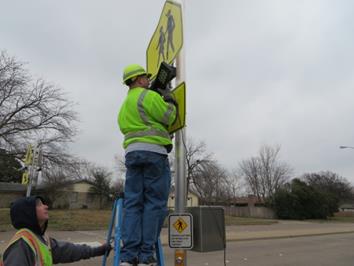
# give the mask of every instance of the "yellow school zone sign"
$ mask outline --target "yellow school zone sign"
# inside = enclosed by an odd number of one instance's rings
[[[170,1],[166,1],[163,8],[157,27],[151,39],[146,52],[147,62],[147,72],[152,74],[152,79],[156,76],[161,62],[165,61],[169,64],[171,64],[181,49],[183,44],[182,12],[181,5],[177,3]]]
[[[186,110],[186,89],[185,82],[183,82],[174,89],[172,91],[173,98],[177,101],[178,105],[177,118],[173,124],[168,128],[169,133],[173,133],[182,128],[185,126]]]
[[[32,145],[29,144],[27,149],[26,154],[24,160],[26,168],[27,167],[23,174],[22,175],[22,179],[21,183],[24,184],[28,184],[29,182],[29,171],[28,167],[32,164],[33,160],[33,149]]]

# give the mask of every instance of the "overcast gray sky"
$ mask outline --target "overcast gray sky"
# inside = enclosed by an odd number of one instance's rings
[[[197,141],[204,141],[208,149],[223,166],[232,169],[241,161],[257,154],[261,145],[281,145],[280,157],[294,168],[295,174],[328,170],[338,173],[354,183],[354,150],[338,149],[340,145],[354,146],[354,33],[354,1],[346,0],[303,0],[265,1],[259,0],[237,1],[185,0],[184,43],[186,59],[187,108],[187,136]],[[41,77],[61,87],[76,104],[80,119],[80,133],[70,149],[72,153],[104,166],[114,167],[114,155],[123,155],[121,144],[123,138],[117,127],[117,112],[128,90],[121,83],[122,70],[127,65],[133,63],[144,65],[146,48],[158,22],[164,0],[94,1],[83,0],[35,1],[2,0],[0,22],[0,50],[6,50],[8,54],[28,63],[28,67],[35,77]]]

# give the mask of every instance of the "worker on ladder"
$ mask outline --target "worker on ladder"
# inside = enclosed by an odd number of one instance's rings
[[[161,95],[155,91],[149,89],[151,75],[146,72],[144,68],[133,63],[125,68],[123,74],[123,82],[129,87],[128,94],[120,109],[118,117],[119,128],[124,135],[125,163],[127,169],[124,196],[124,212],[122,230],[121,266],[137,265],[142,266],[154,266],[158,264],[154,255],[154,248],[160,233],[163,222],[167,214],[167,202],[170,190],[171,176],[168,155],[172,148],[172,141],[167,129],[174,121],[176,117],[176,103],[167,89]]]

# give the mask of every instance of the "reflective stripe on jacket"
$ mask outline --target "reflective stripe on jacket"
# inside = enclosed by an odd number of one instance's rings
[[[33,232],[27,229],[20,229],[20,230],[16,232],[16,233],[10,241],[7,247],[9,247],[13,244],[20,239],[24,240],[26,242],[33,252],[35,260],[35,266],[51,266],[53,265],[52,261],[52,257],[50,249],[50,247],[46,245],[40,240],[38,238]],[[1,261],[0,265],[2,265]]]
[[[118,123],[121,131],[125,136],[123,146],[125,148],[131,143],[137,142],[150,143],[161,145],[166,145],[173,144],[167,129],[174,121],[176,117],[176,108],[173,104],[165,102],[161,96],[157,92],[139,87],[128,90],[128,95],[121,107],[118,117]]]

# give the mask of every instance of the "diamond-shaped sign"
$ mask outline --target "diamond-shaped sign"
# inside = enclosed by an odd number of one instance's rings
[[[180,233],[181,233],[185,230],[183,229],[186,229],[188,225],[187,224],[182,218],[179,218],[173,225],[176,230]]]
[[[171,64],[181,49],[183,44],[182,12],[181,5],[177,3],[170,1],[166,1],[163,8],[162,12],[160,16],[159,22],[151,39],[146,52],[147,62],[147,71],[152,74],[152,79],[156,76],[159,68],[160,64],[164,61]]]
[[[173,98],[177,101],[178,105],[178,107],[177,105],[178,110],[177,114],[178,116],[176,120],[168,129],[169,133],[173,133],[182,128],[185,126],[186,114],[186,86],[184,82],[180,83],[176,88],[171,91]]]

